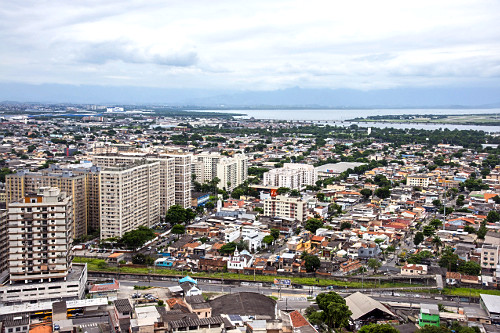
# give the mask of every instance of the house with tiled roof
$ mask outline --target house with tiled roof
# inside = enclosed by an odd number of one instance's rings
[[[401,269],[401,274],[404,275],[426,275],[428,270],[428,269],[427,265],[418,264],[405,264]]]

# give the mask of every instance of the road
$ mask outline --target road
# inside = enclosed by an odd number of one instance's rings
[[[208,283],[200,281],[199,284],[200,289],[205,292],[229,293],[242,292],[255,292],[270,296],[275,296],[280,299],[278,306],[283,309],[287,308],[302,309],[312,304],[307,301],[307,297],[315,297],[320,293],[326,291],[313,287],[306,287],[306,289],[284,288],[267,287],[261,286],[257,283],[248,285],[242,285],[238,286],[234,285],[218,284]],[[474,303],[467,303],[459,302],[458,297],[451,301],[447,300],[437,295],[433,295],[425,293],[414,293],[374,290],[366,290],[362,292],[381,302],[392,302],[416,304],[424,303],[441,304],[445,306],[453,307],[466,305],[468,306],[479,307],[479,305]],[[120,280],[121,286],[131,286],[138,285],[143,286],[166,287],[177,286],[179,283],[172,281],[155,281],[147,282]],[[336,292],[345,297],[355,292],[356,290],[335,289]]]

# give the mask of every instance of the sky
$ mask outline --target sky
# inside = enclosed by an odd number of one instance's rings
[[[112,87],[144,87],[178,89],[204,89],[226,91],[264,91],[297,87],[308,89],[354,89],[363,91],[400,88],[467,87],[500,87],[500,1],[463,0],[375,1],[371,0],[327,1],[308,0],[303,1],[265,0],[240,1],[196,0],[159,1],[111,0],[24,0],[20,1],[3,1],[0,7],[0,84],[34,84],[85,85]]]

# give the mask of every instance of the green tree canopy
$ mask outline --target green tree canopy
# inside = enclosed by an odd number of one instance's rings
[[[219,250],[220,253],[223,254],[233,254],[236,248],[236,243],[232,242],[230,242],[228,243],[223,245]]]
[[[172,225],[177,224],[186,223],[190,221],[196,217],[196,213],[191,209],[190,208],[186,209],[179,205],[172,205],[168,210],[165,217],[165,221],[170,224]]]
[[[341,296],[334,292],[324,293],[320,294],[316,297],[316,301],[319,307],[323,311],[322,314],[323,320],[329,328],[336,331],[343,328],[348,326],[350,317],[352,313],[346,304],[345,300]]]
[[[360,191],[361,196],[362,194],[365,200],[368,200],[370,198],[373,193],[374,192],[370,189],[365,188]]]
[[[304,228],[314,234],[315,234],[317,229],[321,228],[323,225],[323,223],[321,219],[314,218],[310,218],[306,223]]]
[[[185,233],[185,228],[184,226],[180,224],[177,224],[172,227],[171,231],[173,234],[180,235]]]
[[[280,230],[275,228],[271,228],[270,233],[270,234],[273,238],[275,240],[279,238],[280,234]]]
[[[414,244],[418,246],[424,239],[425,238],[423,233],[421,232],[417,232],[414,237]]]
[[[473,261],[466,261],[460,260],[459,263],[458,267],[458,271],[463,274],[476,276],[481,274],[481,265]]]
[[[448,270],[453,272],[457,271],[459,258],[457,254],[454,253],[452,248],[448,247],[446,247],[443,251],[441,258],[439,260],[439,265],[444,268],[448,269]]]
[[[399,331],[394,327],[389,324],[372,324],[368,325],[362,326],[358,333],[399,333]]]
[[[381,267],[382,265],[380,261],[374,258],[370,258],[367,263],[368,267],[371,267],[369,268],[373,269],[374,273],[376,273],[377,269]]]
[[[154,231],[144,226],[141,226],[136,229],[125,233],[122,237],[118,242],[120,244],[130,249],[135,249],[141,247],[145,243],[155,237]]]
[[[316,256],[310,255],[306,255],[304,261],[305,259],[305,267],[307,272],[313,272],[317,270],[321,265],[320,259]]]
[[[268,245],[270,245],[274,242],[274,238],[270,235],[266,235],[263,239],[262,242]]]
[[[391,192],[389,187],[380,187],[375,190],[375,195],[381,199],[385,199],[389,197],[390,197]]]

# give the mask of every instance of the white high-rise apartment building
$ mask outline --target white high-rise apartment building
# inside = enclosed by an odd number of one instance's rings
[[[2,267],[7,269],[9,283],[0,285],[0,304],[4,305],[28,302],[37,302],[43,300],[58,300],[81,299],[84,295],[87,279],[87,271],[86,264],[72,264],[73,254],[71,249],[73,236],[73,206],[72,197],[54,187],[43,187],[38,189],[36,193],[28,193],[19,201],[10,203],[6,213],[0,216],[5,224],[2,228],[0,259],[8,261],[2,263]]]
[[[317,172],[314,167],[314,166],[306,164],[290,163],[285,163],[282,168],[273,169],[263,174],[263,185],[268,186],[287,187],[291,189],[301,189],[307,185],[314,185],[318,179]]]
[[[131,231],[140,226],[145,226],[150,227],[160,221],[160,161],[147,161],[142,160],[131,164],[114,167],[105,167],[101,169],[99,177],[100,207],[100,235],[101,239],[113,237],[122,237],[124,233]]]
[[[193,166],[192,171],[196,176],[196,181],[203,183],[207,183],[211,181],[216,177],[220,179],[218,186],[220,188],[224,188],[229,191],[231,191],[236,187],[248,179],[248,157],[244,154],[237,154],[232,157],[224,156],[219,153],[203,153],[193,156]]]
[[[8,254],[8,264],[11,284],[20,281],[24,283],[35,282],[49,282],[55,279],[66,279],[72,264],[72,254],[71,247],[73,236],[73,205],[72,198],[54,187],[39,188],[38,194],[27,194],[21,202],[14,202],[9,204],[7,216]]]
[[[128,153],[109,155],[97,155],[92,157],[92,162],[97,166],[104,167],[124,165],[142,160],[151,161],[156,161],[160,162],[160,210],[161,217],[165,215],[169,207],[175,204],[187,208],[191,206],[191,155],[182,153],[173,152],[167,153],[150,155],[135,153]]]

